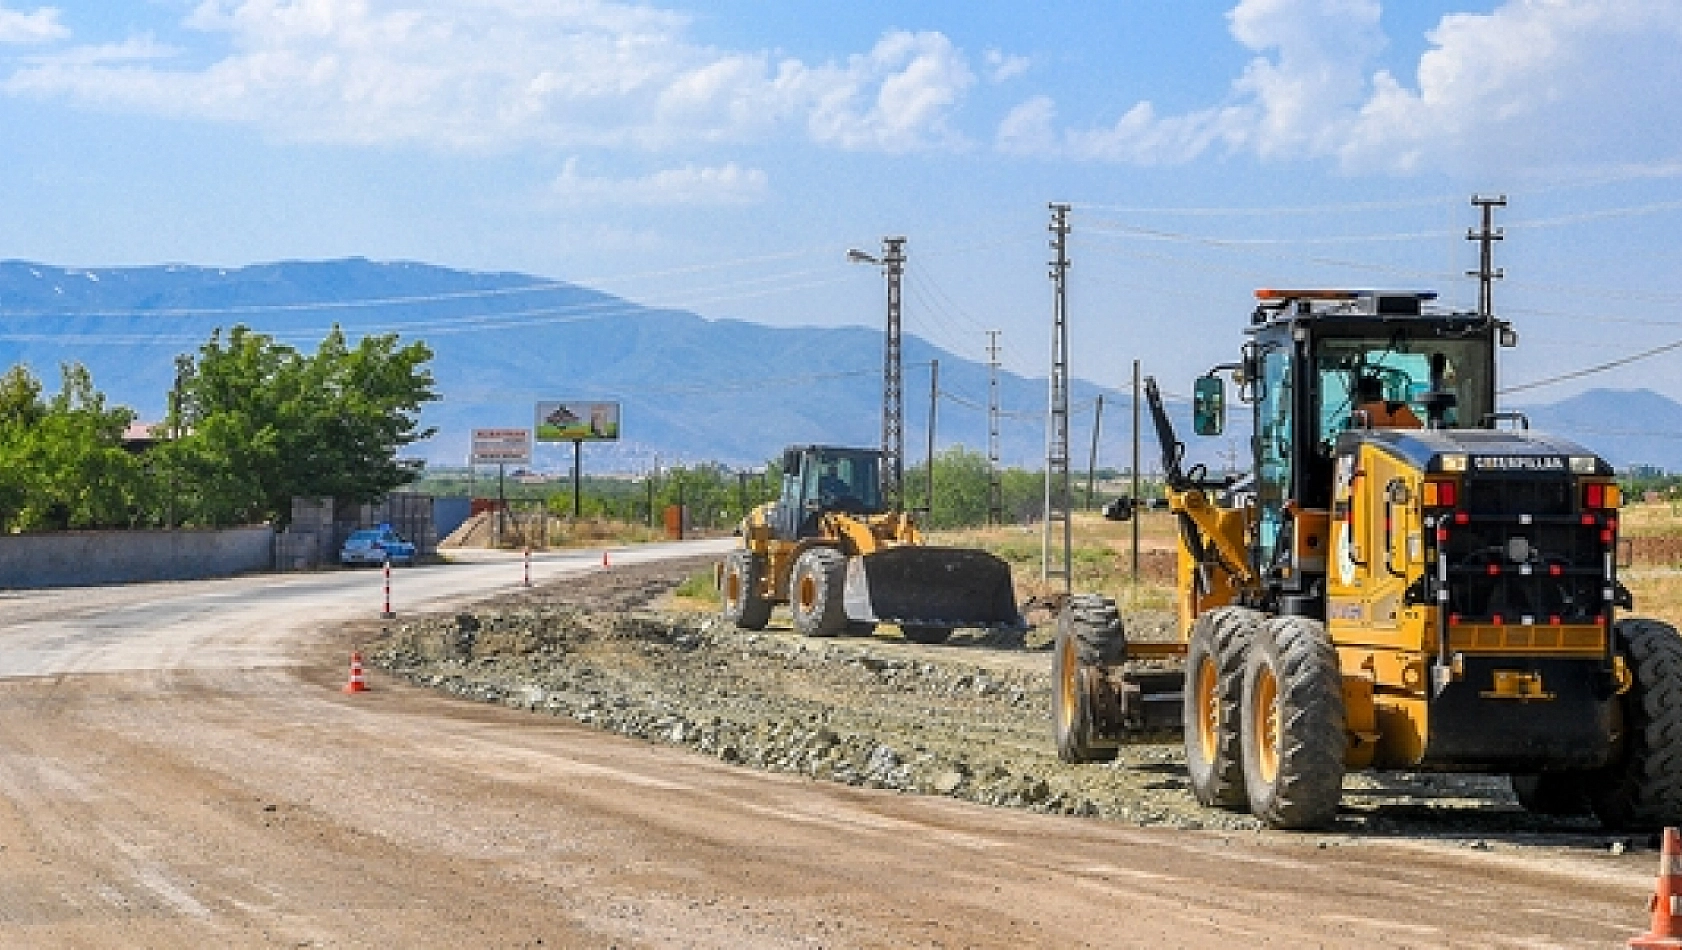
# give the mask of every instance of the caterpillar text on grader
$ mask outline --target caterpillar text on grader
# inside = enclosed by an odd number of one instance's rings
[[[743,543],[716,568],[724,617],[745,629],[764,629],[776,604],[788,604],[795,630],[809,636],[866,635],[880,623],[897,624],[907,640],[940,644],[957,628],[1018,628],[1025,626],[1016,606],[1008,563],[986,552],[972,549],[927,546],[909,514],[886,507],[880,485],[881,451],[813,445],[792,447],[784,452],[782,492],[778,500],[752,510],[738,528]]]
[[[1507,773],[1524,807],[1549,814],[1593,813],[1610,828],[1682,824],[1682,639],[1667,623],[1614,616],[1633,603],[1617,576],[1619,490],[1608,463],[1577,444],[1531,431],[1521,415],[1495,411],[1495,347],[1517,342],[1507,324],[1486,315],[1435,309],[1434,294],[1262,290],[1239,362],[1218,367],[1194,383],[1193,426],[1202,436],[1221,433],[1229,369],[1253,413],[1252,486],[1242,492],[1193,465],[1189,472],[1153,379],[1145,387],[1162,446],[1169,501],[1180,530],[1177,576],[1179,642],[1160,652],[1184,655],[1180,670],[1134,674],[1125,665],[1154,646],[1127,643],[1113,605],[1098,597],[1075,596],[1060,617],[1054,665],[1054,729],[1060,757],[1076,762],[1113,758],[1120,742],[1179,719],[1193,792],[1204,805],[1249,811],[1274,828],[1307,828],[1334,820],[1346,770],[1366,768]]]

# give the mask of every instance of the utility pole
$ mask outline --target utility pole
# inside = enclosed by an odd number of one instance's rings
[[[937,359],[931,359],[931,372],[928,425],[927,470],[927,520],[931,525],[933,520],[935,479],[935,459],[937,410],[939,390],[938,382],[939,364]]]
[[[1095,494],[1095,475],[1098,456],[1100,435],[1104,403],[1104,396],[1100,393],[1096,399],[1094,420],[1089,461],[1085,509],[1090,511],[1093,507]]]
[[[999,389],[998,385],[999,355],[998,339],[1000,330],[986,330],[989,339],[988,350],[989,361],[988,438],[988,525],[997,525],[1003,522],[1002,486],[1000,479]]]
[[[904,437],[903,422],[903,384],[901,346],[901,284],[905,263],[904,236],[883,237],[883,250],[880,258],[856,249],[847,252],[848,261],[881,266],[886,274],[887,288],[887,327],[884,352],[883,449],[882,487],[885,502],[894,510],[904,510],[903,482]]]
[[[1505,194],[1492,198],[1475,195],[1471,199],[1471,204],[1481,210],[1481,230],[1476,231],[1468,230],[1467,238],[1480,243],[1480,265],[1478,270],[1466,272],[1468,276],[1478,277],[1480,284],[1478,313],[1486,318],[1493,316],[1493,281],[1504,278],[1504,269],[1493,268],[1493,243],[1504,239],[1504,229],[1493,227],[1493,213],[1495,208],[1507,206]]]
[[[1140,503],[1140,402],[1141,384],[1140,363],[1136,358],[1132,364],[1132,436],[1131,491],[1134,504],[1134,516],[1131,520],[1131,573],[1133,585],[1137,585],[1139,581],[1139,551],[1140,529],[1139,525]]]
[[[1050,375],[1042,548],[1042,582],[1061,577],[1065,594],[1072,591],[1071,557],[1072,541],[1070,504],[1067,306],[1066,281],[1068,267],[1067,246],[1069,204],[1051,203],[1051,246],[1055,254],[1050,275],[1053,282],[1053,332]],[[1061,523],[1062,540],[1060,566],[1053,567],[1053,523]]]

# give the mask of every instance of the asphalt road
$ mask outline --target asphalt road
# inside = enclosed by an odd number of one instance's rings
[[[937,798],[898,795],[745,770],[675,748],[643,744],[544,716],[456,701],[375,678],[372,693],[343,694],[345,623],[377,619],[381,604],[379,572],[359,571],[0,595],[0,946],[1070,947],[1075,946],[1616,946],[1644,928],[1653,860],[1494,839],[1479,849],[1446,842],[1145,830],[1105,822],[1001,811]],[[466,563],[393,572],[393,606],[399,613],[441,610],[519,586],[519,558],[488,554]],[[534,558],[535,580],[585,584],[600,567],[600,551]],[[613,563],[708,551],[704,542],[612,552]]]

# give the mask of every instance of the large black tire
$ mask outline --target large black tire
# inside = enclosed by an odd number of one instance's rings
[[[909,641],[922,644],[940,644],[945,643],[952,633],[954,628],[946,626],[903,624],[900,628],[904,638]]]
[[[1615,722],[1621,719],[1621,757],[1608,767],[1588,774],[1587,787],[1594,812],[1605,826],[1615,829],[1645,829],[1682,824],[1682,638],[1673,626],[1659,621],[1633,618],[1619,621],[1614,629],[1617,645],[1633,675],[1633,685],[1619,700]]]
[[[768,624],[773,608],[772,603],[761,596],[759,586],[765,562],[747,551],[738,549],[729,553],[724,560],[720,574],[719,592],[722,606],[721,610],[722,618],[743,629],[762,630]]]
[[[812,637],[835,637],[847,629],[847,620],[844,612],[843,597],[847,557],[837,550],[822,547],[809,549],[796,560],[791,572],[789,596],[789,607],[794,627],[801,634]]]
[[[1335,819],[1340,801],[1346,745],[1345,714],[1338,657],[1322,623],[1303,616],[1272,617],[1257,627],[1246,659],[1242,695],[1241,727],[1244,780],[1251,812],[1270,827],[1285,829],[1325,827]]]
[[[1205,612],[1194,622],[1188,647],[1183,706],[1184,743],[1191,788],[1197,800],[1206,806],[1242,811],[1248,807],[1241,748],[1242,690],[1247,649],[1257,627],[1266,619],[1259,611],[1230,605]]]
[[[1533,814],[1553,816],[1572,816],[1589,814],[1592,809],[1585,773],[1573,771],[1532,774],[1514,774],[1509,777],[1516,798],[1524,809]]]
[[[1125,636],[1114,602],[1102,597],[1083,595],[1071,598],[1059,616],[1054,648],[1052,721],[1057,754],[1062,761],[1076,764],[1113,760],[1119,751],[1117,743],[1099,736],[1095,690],[1107,688],[1103,671],[1125,660]]]

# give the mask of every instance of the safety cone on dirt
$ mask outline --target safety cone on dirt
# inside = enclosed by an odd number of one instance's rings
[[[1637,950],[1662,950],[1666,948],[1682,948],[1682,833],[1675,826],[1664,829],[1655,894],[1651,901],[1652,919],[1651,932],[1629,939],[1628,946]]]
[[[360,651],[351,653],[349,676],[347,684],[342,688],[345,693],[355,693],[369,691],[364,672],[362,657]]]

